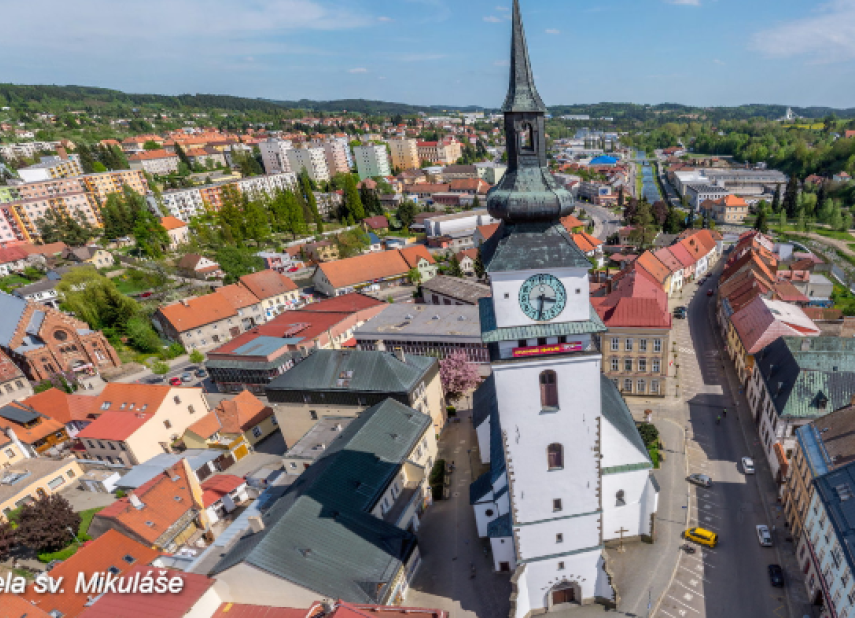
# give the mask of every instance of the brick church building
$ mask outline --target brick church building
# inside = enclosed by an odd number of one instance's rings
[[[118,356],[101,332],[91,330],[85,322],[46,306],[29,302],[11,295],[0,292],[0,347],[25,373],[30,380],[37,382],[47,379],[54,373],[69,371],[84,375],[94,375],[104,368],[122,366]]]

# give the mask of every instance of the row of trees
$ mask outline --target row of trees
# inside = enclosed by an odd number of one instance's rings
[[[122,150],[116,146],[78,144],[76,148],[76,152],[79,156],[84,173],[94,173],[105,172],[109,170],[125,170],[130,169],[129,163]]]

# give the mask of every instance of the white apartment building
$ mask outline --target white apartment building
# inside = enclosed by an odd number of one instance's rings
[[[293,190],[296,186],[297,179],[296,174],[289,172],[261,176],[250,177],[237,180],[235,183],[242,193],[255,194],[265,193],[272,196],[277,190]]]
[[[67,178],[81,175],[83,172],[80,162],[79,155],[73,154],[62,157],[56,156],[41,157],[40,163],[24,168],[18,169],[18,174],[21,179],[26,182],[34,182],[60,178]]]
[[[378,176],[383,177],[391,175],[391,171],[387,149],[385,144],[380,145],[374,144],[365,144],[354,148],[354,155],[359,175],[361,180]]]
[[[151,150],[132,155],[128,159],[130,166],[132,170],[142,170],[154,175],[166,175],[177,171],[179,162],[179,158],[176,154],[170,153],[164,150]]]
[[[419,158],[418,145],[417,139],[393,139],[389,141],[391,152],[392,167],[401,170],[419,169],[421,162]]]
[[[258,144],[266,174],[274,174],[292,171],[287,155],[288,151],[292,149],[292,142],[289,140],[284,140],[272,138]]]
[[[150,209],[161,216],[172,216],[186,223],[205,212],[204,202],[199,188],[187,188],[162,192],[162,208],[158,205],[154,194],[150,193],[145,197]]]
[[[0,158],[8,161],[21,158],[33,158],[38,153],[42,151],[53,151],[59,146],[60,142],[49,142],[36,141],[32,142],[27,142],[7,144],[0,144]]]
[[[322,148],[302,148],[298,149],[292,149],[287,151],[287,157],[292,171],[296,174],[298,174],[305,170],[311,180],[318,182],[328,182],[331,178],[330,171],[327,163],[325,150]]]
[[[334,175],[338,173],[349,173],[352,165],[351,157],[349,155],[349,146],[346,142],[338,140],[332,141],[316,142],[312,145],[323,149],[325,154],[327,165],[330,175]]]

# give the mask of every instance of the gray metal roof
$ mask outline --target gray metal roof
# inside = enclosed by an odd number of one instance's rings
[[[14,335],[23,314],[27,306],[26,301],[4,292],[0,292],[0,314],[3,318],[0,322],[0,345],[7,346]]]
[[[490,418],[494,410],[498,410],[498,403],[495,382],[495,376],[491,373],[478,387],[473,394],[473,425],[476,429],[486,420]]]
[[[189,449],[181,453],[170,454],[164,453],[158,455],[141,464],[135,466],[117,482],[116,487],[124,489],[134,489],[139,487],[171,467],[183,459],[187,459],[189,465],[192,470],[197,470],[206,464],[218,458],[224,452],[216,449]]]
[[[21,424],[26,424],[40,418],[39,414],[33,410],[10,405],[6,405],[0,408],[0,417],[4,418],[13,422]]]
[[[390,399],[366,410],[347,427],[326,451],[325,455],[307,469],[262,516],[265,527],[261,532],[245,536],[234,545],[210,574],[220,573],[242,562],[323,595],[349,602],[380,603],[388,593],[394,577],[416,546],[416,536],[367,513],[394,477],[408,454],[431,424],[431,418]]]
[[[21,297],[28,295],[55,289],[59,281],[54,281],[49,279],[45,279],[34,283],[17,288],[12,292],[16,296]]]
[[[286,346],[292,345],[296,345],[305,338],[283,338],[264,336],[259,336],[228,353],[230,355],[261,356],[265,356],[272,354]]]
[[[439,294],[474,305],[476,305],[480,298],[491,297],[492,292],[489,286],[466,279],[453,277],[442,275],[439,275],[421,284],[422,289]]]
[[[331,391],[397,393],[410,393],[437,362],[436,358],[410,355],[405,356],[405,362],[401,362],[392,352],[349,350],[315,350],[312,354],[287,372],[277,377],[266,387],[268,391]]]
[[[845,558],[850,570],[855,570],[855,462],[818,477],[815,481],[816,491],[828,514],[838,540],[844,551]]]
[[[513,7],[512,24],[513,28],[511,52],[511,64],[509,90],[502,108],[502,112],[523,112],[546,113],[547,109],[535,87],[533,74],[530,63],[526,39],[518,0],[514,0]]]
[[[344,429],[353,421],[355,417],[323,417],[315,423],[309,431],[292,446],[287,450],[283,457],[287,459],[292,457],[315,460],[324,454],[327,446],[340,436]]]
[[[558,322],[515,327],[498,328],[491,299],[482,299],[479,304],[483,343],[493,343],[501,341],[511,341],[536,338],[599,333],[607,330],[602,321],[594,309],[590,306],[590,319],[582,322]]]
[[[622,435],[635,447],[645,462],[650,463],[650,456],[639,433],[634,420],[623,398],[614,383],[605,374],[601,374],[601,386],[602,416]]]
[[[563,268],[582,268],[589,270],[592,266],[588,258],[575,243],[557,219],[548,221],[537,221],[525,223],[502,223],[499,228],[482,246],[482,259],[489,273],[497,272]],[[527,200],[528,193],[520,193],[517,199]]]
[[[354,335],[357,340],[397,340],[402,339],[416,341],[475,342],[481,344],[481,331],[478,308],[470,305],[432,305],[392,304],[381,313],[355,330]]]

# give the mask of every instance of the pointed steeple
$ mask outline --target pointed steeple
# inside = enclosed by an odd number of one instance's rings
[[[511,65],[509,90],[502,109],[503,112],[537,112],[546,113],[547,109],[538,93],[534,83],[519,3],[519,0],[513,0],[513,30],[511,54]]]

